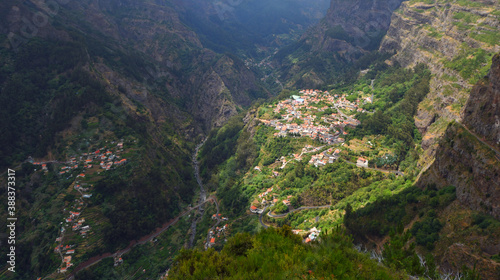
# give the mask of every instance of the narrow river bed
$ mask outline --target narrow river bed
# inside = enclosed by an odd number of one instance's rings
[[[200,195],[199,202],[200,204],[206,201],[206,190],[204,189],[200,174],[199,162],[197,160],[197,156],[200,149],[203,145],[204,145],[205,141],[204,139],[200,144],[197,145],[195,150],[192,156],[192,163],[194,167],[194,174],[198,184],[200,188]],[[190,229],[190,237],[188,245],[188,248],[192,248],[196,234],[196,230],[197,224],[201,219],[202,218],[204,213],[204,209],[203,205],[200,205],[198,211],[200,215],[200,217],[192,222]]]

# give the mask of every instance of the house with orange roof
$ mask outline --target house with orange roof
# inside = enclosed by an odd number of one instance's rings
[[[359,157],[357,161],[357,164],[355,164],[359,167],[368,167],[368,160],[362,157]]]
[[[74,218],[78,218],[79,217],[81,213],[80,212],[76,212],[70,211],[71,217]]]
[[[116,165],[121,165],[127,162],[127,159],[122,159],[119,161],[113,163]]]
[[[253,213],[257,213],[258,214],[262,213],[262,210],[257,208],[257,207],[253,205],[250,207],[250,211]]]

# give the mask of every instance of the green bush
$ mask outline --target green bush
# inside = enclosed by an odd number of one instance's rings
[[[305,279],[328,279],[340,277],[344,279],[394,279],[404,276],[393,270],[380,266],[373,260],[352,248],[352,238],[339,229],[335,229],[330,234],[321,236],[321,242],[313,245],[305,244],[299,236],[292,233],[288,225],[281,228],[264,230],[253,236],[245,235],[242,242],[234,239],[241,238],[241,235],[230,238],[226,246],[219,253],[212,249],[205,251],[181,251],[169,273],[169,279]]]

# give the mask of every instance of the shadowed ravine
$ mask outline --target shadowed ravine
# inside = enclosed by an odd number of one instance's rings
[[[205,143],[205,139],[199,144],[197,145],[192,157],[192,162],[194,167],[195,175],[196,180],[200,188],[200,196],[199,200],[200,206],[198,211],[200,215],[199,218],[194,220],[190,228],[190,237],[188,245],[188,248],[192,248],[196,234],[196,228],[197,224],[201,219],[202,218],[204,213],[204,209],[202,205],[200,204],[206,201],[206,192],[203,186],[202,180],[201,179],[199,170],[200,170],[199,166],[199,162],[197,160],[197,156],[200,149],[203,145]]]

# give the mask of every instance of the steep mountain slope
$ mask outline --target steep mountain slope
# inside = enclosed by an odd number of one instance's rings
[[[271,54],[277,48],[289,43],[298,38],[305,29],[319,21],[325,14],[330,1],[326,0],[309,1],[303,0],[273,1],[258,0],[218,1],[192,0],[184,1],[176,0],[175,4],[184,22],[194,30],[195,30],[204,46],[219,52],[229,52],[238,54],[251,59],[259,60]]]
[[[381,1],[367,0],[346,1],[342,0],[332,0],[326,16],[315,26],[306,32],[297,43],[279,51],[275,58],[282,80],[287,81],[288,86],[311,87],[316,87],[339,81],[339,77],[333,77],[342,73],[346,64],[351,63],[371,51],[378,49],[380,43],[390,26],[392,13],[398,8],[402,0]],[[355,72],[350,74],[356,76]]]
[[[481,80],[473,87],[469,100],[465,106],[463,124],[454,121],[447,127],[443,137],[439,142],[434,162],[416,184],[421,187],[434,183],[439,189],[449,185],[457,186],[457,196],[460,206],[445,211],[445,215],[452,224],[456,224],[455,220],[462,220],[464,225],[468,225],[462,218],[468,216],[467,211],[475,211],[484,213],[500,220],[500,156],[498,127],[500,91],[500,55],[496,55],[493,59],[492,67],[488,76]],[[449,231],[441,249],[443,266],[456,269],[458,264],[471,260],[475,260],[478,268],[484,278],[492,279],[499,276],[500,266],[498,262],[492,262],[490,258],[500,253],[498,246],[498,230],[489,229],[487,235],[472,233],[469,227],[457,224],[454,230]],[[474,214],[472,224],[478,224],[483,229],[488,228],[490,222],[482,223],[484,219],[480,214]]]
[[[2,172],[9,168],[17,169],[19,227],[17,229],[18,279],[26,279],[35,275],[46,275],[62,268],[55,241],[65,226],[68,230],[64,242],[76,247],[73,264],[81,262],[95,255],[125,247],[129,242],[147,234],[173,217],[191,201],[197,187],[190,158],[196,141],[213,126],[220,125],[244,106],[248,106],[256,97],[267,97],[268,93],[259,83],[255,74],[236,56],[218,54],[203,47],[196,34],[181,21],[170,1],[59,1],[61,5],[46,6],[43,1],[13,1],[0,2],[0,92],[0,118],[3,123],[0,135]],[[75,231],[68,210],[81,212],[92,229],[92,237],[85,241]],[[119,155],[115,150],[121,141],[125,143]],[[2,188],[1,198],[6,200],[7,192]],[[5,219],[7,214],[4,207],[0,215]],[[111,162],[112,168],[106,167],[104,160]],[[3,251],[6,247],[2,245],[2,261],[6,260]],[[26,162],[28,156],[34,157],[34,161]],[[108,159],[109,153],[119,160]],[[2,273],[6,272],[6,266],[2,266]],[[7,241],[2,234],[2,244]],[[107,154],[101,158],[100,151]]]
[[[372,121],[363,123],[363,114],[358,114],[362,124],[344,134],[351,143],[341,146],[303,140],[297,134],[303,124],[312,124],[301,102],[312,108],[315,103],[307,103],[309,91],[283,92],[282,98],[300,94],[288,100],[274,101],[250,111],[239,126],[232,125],[213,133],[207,141],[208,152],[202,162],[211,171],[208,184],[217,188],[223,211],[238,216],[243,212],[242,202],[253,206],[250,211],[265,211],[258,221],[263,227],[287,224],[299,230],[307,231],[314,227],[328,228],[341,222],[369,248],[384,249],[384,259],[391,255],[403,267],[404,254],[392,251],[391,246],[418,251],[420,264],[408,264],[407,271],[423,269],[422,262],[435,263],[433,275],[428,267],[418,273],[434,279],[447,271],[463,271],[472,278],[497,279],[500,271],[498,262],[500,227],[498,216],[499,163],[498,153],[497,56],[488,79],[481,80],[490,69],[493,53],[498,51],[498,1],[407,1],[394,12],[379,50],[396,55],[382,63],[369,65],[366,75],[358,75],[358,70],[352,73],[357,82],[344,87],[325,86],[329,93],[361,101],[369,92],[378,102],[359,106],[358,110],[375,110],[375,114],[368,113]],[[361,36],[351,22],[347,21],[341,29],[332,30],[344,34],[342,40],[318,40],[308,46],[303,41],[279,51],[275,58],[282,64],[288,86],[320,86],[326,83],[317,73],[341,73],[347,69],[334,68],[333,63],[359,57],[347,55],[367,53],[367,49],[356,48],[356,39],[347,37],[344,27]],[[398,134],[409,141],[400,146],[409,153],[406,161],[395,164],[404,172],[384,178],[382,173],[368,173],[374,171],[390,173],[387,166],[358,174],[349,172],[349,165],[368,156],[372,163],[376,158],[388,161],[399,145],[387,139],[378,143],[376,138],[364,138],[361,129],[388,136]],[[427,64],[431,72],[431,93],[420,103],[429,89],[427,80],[421,95],[409,90],[408,99],[395,115],[394,129],[384,130],[382,126],[390,121],[384,114],[391,112],[390,106],[401,97],[401,89],[396,82],[413,81],[406,71],[420,63]],[[416,177],[422,167],[410,169],[422,154],[421,142],[427,153],[421,162],[434,162],[421,177]],[[347,160],[328,164],[328,149],[339,149],[341,158]],[[340,2],[346,7],[338,13],[349,14],[357,5]],[[329,17],[335,18],[330,11],[324,22],[311,30],[318,30],[318,39],[327,31],[319,29]],[[314,146],[324,153],[309,157],[303,155]],[[405,113],[419,113],[408,118],[410,124],[399,122]],[[330,106],[313,93],[316,102],[325,109]],[[395,235],[395,231],[406,231],[404,241]],[[339,48],[322,52],[320,48],[333,46],[333,41]],[[465,126],[449,120],[459,119],[462,113]],[[371,178],[375,180],[364,185],[356,180]],[[389,67],[391,75],[383,76],[383,67]],[[265,128],[260,122],[283,131]],[[252,152],[245,154],[241,147],[248,147]],[[350,178],[344,182],[333,182],[342,178]],[[470,88],[479,81],[469,97]],[[432,119],[423,120],[430,111]],[[370,18],[358,10],[360,17]],[[380,147],[390,149],[381,153]],[[335,22],[343,22],[338,15]],[[450,29],[437,29],[441,25]],[[398,69],[398,64],[407,69]],[[311,162],[319,165],[313,168]]]
[[[441,1],[412,1],[404,2],[399,10],[393,14],[391,26],[379,49],[384,52],[396,52],[392,60],[406,67],[420,63],[426,63],[435,75],[432,80],[430,93],[424,101],[420,104],[418,114],[415,120],[418,128],[423,134],[423,147],[426,152],[425,162],[430,162],[437,144],[437,140],[446,128],[446,124],[451,120],[460,120],[472,86],[488,72],[492,55],[500,50],[499,13],[500,6],[498,1]]]
[[[258,222],[262,227],[289,225],[308,243],[312,229],[329,230],[343,223],[355,238],[356,247],[371,250],[371,256],[391,267],[403,269],[411,275],[441,280],[458,273],[474,279],[497,279],[500,266],[498,262],[500,226],[495,214],[498,203],[498,160],[491,150],[458,124],[450,126],[437,153],[436,165],[429,169],[415,187],[417,173],[413,166],[418,158],[419,149],[404,148],[418,146],[419,134],[413,122],[413,114],[401,121],[407,113],[417,113],[418,104],[429,90],[430,72],[421,65],[412,72],[407,69],[388,69],[387,73],[379,72],[373,84],[378,99],[382,100],[381,92],[391,92],[385,101],[395,107],[376,108],[377,112],[364,119],[359,116],[362,124],[344,134],[349,142],[328,144],[317,139],[308,139],[306,129],[314,129],[314,119],[323,121],[328,125],[330,113],[316,112],[310,110],[332,108],[326,100],[329,94],[308,96],[310,91],[283,92],[283,100],[273,100],[249,111],[245,117],[235,118],[219,130],[210,134],[201,153],[202,170],[206,171],[207,185],[217,192],[222,212],[232,218],[246,219],[245,210],[259,213]],[[175,275],[193,275],[197,270],[185,270],[188,262],[192,267],[204,267],[197,252],[189,252],[173,269]],[[363,77],[354,85],[341,90],[336,89],[329,91],[341,99],[338,104],[346,104],[344,99],[354,87],[360,94],[368,88],[370,81]],[[472,95],[471,107],[479,100],[496,100],[496,83],[487,84],[477,92],[489,92],[480,96]],[[486,111],[468,110],[475,119],[495,119],[497,105],[486,106],[480,102],[477,108],[490,108]],[[393,170],[394,163],[405,154],[400,151],[408,151],[405,161],[400,163],[398,171]],[[306,105],[302,107],[299,101],[293,101],[288,95],[301,95]],[[360,169],[360,157],[369,158],[370,164]],[[399,100],[398,90],[406,91],[402,100],[392,103],[389,99]],[[221,254],[224,266],[233,260]],[[496,81],[495,75],[493,70],[489,80]],[[225,242],[217,238],[217,248]],[[358,140],[349,134],[363,135]],[[334,149],[338,158],[330,156]],[[392,128],[383,128],[392,121]],[[357,95],[352,101],[364,99]],[[402,90],[412,82],[413,87]],[[319,116],[310,120],[309,115]],[[256,214],[252,223],[257,224]],[[493,127],[489,122],[485,127]]]
[[[485,141],[494,147],[497,151],[500,150],[500,64],[500,56],[496,55],[492,60],[492,66],[489,74],[472,89],[469,99],[464,109],[463,122],[469,129],[475,133]]]
[[[391,24],[391,16],[394,10],[398,8],[402,1],[401,0],[383,1],[360,0],[356,1],[332,0],[327,14],[320,24],[315,27],[302,37],[306,43],[312,45],[311,51],[316,52],[316,51],[339,52],[347,56],[351,59],[363,52],[377,49],[381,40]]]
[[[482,211],[500,219],[500,153],[499,144],[500,136],[498,132],[500,112],[499,104],[500,98],[500,55],[496,55],[493,60],[493,64],[488,77],[480,81],[472,90],[470,98],[465,107],[463,125],[455,122],[449,125],[437,150],[435,161],[418,183],[422,185],[431,182],[436,182],[438,186],[453,185],[457,187],[457,197],[465,206],[478,211]]]
[[[74,55],[73,59],[79,58],[73,65],[79,63],[88,71],[92,72],[100,79],[104,79],[108,85],[108,90],[112,90],[124,97],[142,103],[148,107],[155,121],[170,119],[182,115],[177,110],[186,111],[207,129],[219,124],[236,113],[238,107],[249,105],[252,99],[269,95],[259,84],[255,75],[235,56],[217,54],[203,47],[196,34],[181,22],[176,12],[168,2],[158,4],[148,1],[114,1],[103,3],[96,1],[78,1],[59,6],[53,17],[47,16],[41,3],[34,4],[20,1],[2,2],[2,10],[5,14],[1,27],[2,33],[9,36],[9,40],[4,37],[4,45],[17,50],[31,42],[27,37],[51,41],[59,41],[77,46],[80,52]],[[48,20],[41,28],[35,27],[31,21],[23,19],[35,18],[37,14],[45,15]],[[17,136],[22,135],[25,126],[14,123],[19,129]],[[159,106],[163,102],[172,108],[166,110]],[[5,54],[12,56],[7,48]],[[49,102],[50,98],[46,98],[42,102]]]
[[[167,97],[182,100],[189,112],[204,122],[208,129],[214,124],[220,124],[230,116],[235,114],[237,106],[248,106],[253,98],[269,95],[258,83],[254,74],[242,64],[237,57],[217,54],[210,50],[203,47],[197,35],[182,22],[172,1],[156,2],[149,1],[111,2],[105,5],[91,0],[85,5],[80,2],[77,7],[71,7],[71,11],[80,10],[88,16],[88,20],[98,31],[103,24],[99,22],[99,18],[104,19],[108,30],[122,45],[129,45],[134,49],[144,53],[153,58],[154,67],[146,69],[151,79],[160,81],[167,90]],[[228,75],[229,71],[235,75]],[[202,96],[196,95],[202,92]]]
[[[345,224],[351,230],[380,246],[392,227],[407,226],[424,252],[434,252],[443,268],[457,270],[474,258],[486,277],[497,275],[499,249],[500,223],[487,215],[498,218],[499,124],[498,114],[499,60],[496,56],[489,78],[481,80],[489,68],[489,58],[498,48],[498,1],[407,1],[397,10],[402,1],[334,0],[324,20],[295,43],[277,53],[274,60],[287,86],[325,87],[329,92],[310,93],[310,107],[298,112],[289,104],[301,104],[300,98],[276,101],[245,111],[254,100],[271,96],[254,72],[237,55],[222,52],[230,51],[244,57],[258,57],[294,37],[314,16],[308,14],[307,1],[293,0],[300,8],[294,13],[269,19],[269,10],[278,9],[280,4],[266,5],[266,1],[227,1],[232,5],[221,13],[219,3],[197,0],[57,1],[64,4],[48,7],[41,1],[9,1],[0,2],[0,120],[4,124],[0,133],[0,170],[15,167],[18,187],[18,279],[50,274],[54,278],[64,278],[65,258],[74,247],[73,266],[99,254],[114,252],[171,220],[193,204],[196,185],[190,155],[203,135],[210,134],[199,156],[207,188],[219,202],[211,208],[231,219],[231,227],[246,231],[274,225],[292,224],[303,230],[321,226],[324,230],[341,224],[344,216],[358,218],[372,210],[382,222],[365,215],[366,223]],[[134,274],[147,265],[147,278],[167,271],[192,221],[191,234],[199,240],[190,243],[202,248],[212,220],[218,217],[203,214],[204,227],[196,233],[196,217],[190,215],[182,221],[183,232],[134,250],[124,266],[113,269],[111,258],[100,265],[109,278]],[[433,269],[421,264],[412,244],[407,252],[404,245],[411,242],[409,233],[402,242],[392,235],[387,247],[401,245],[387,265],[399,265],[403,251],[406,261],[422,275]],[[317,123],[319,134],[330,133],[338,142],[328,148],[318,139],[299,138],[297,134],[304,113],[308,125]],[[340,256],[347,251],[350,270],[375,264],[351,249],[351,238],[342,236]],[[312,250],[286,229],[277,234],[273,231],[256,236],[296,243],[299,250]],[[428,153],[421,162],[430,164],[417,183],[426,190],[412,188],[419,170],[415,162],[420,154],[421,133],[425,133],[423,146]],[[275,214],[293,209],[292,215],[250,216],[249,202],[265,209],[270,201]],[[201,255],[227,262],[227,255],[208,252],[183,254],[186,263]],[[282,137],[266,124],[284,123],[289,120]],[[152,271],[143,257],[154,251]],[[380,50],[396,56],[373,54],[383,39]],[[466,106],[468,89],[479,80]],[[282,92],[280,99],[306,92]],[[464,125],[447,122],[462,115]],[[430,74],[422,62],[432,70],[431,92],[428,96]],[[293,262],[299,274],[307,268]],[[90,233],[81,230],[83,222],[91,227]],[[374,271],[398,274],[375,266]],[[0,212],[0,219],[8,218],[4,207]],[[0,200],[7,201],[7,192],[2,190]],[[391,62],[408,68],[389,68]],[[5,265],[8,256],[2,252],[0,259]],[[255,30],[245,29],[246,24],[255,25]],[[370,69],[363,77],[358,70]],[[30,154],[35,160],[25,161]]]

